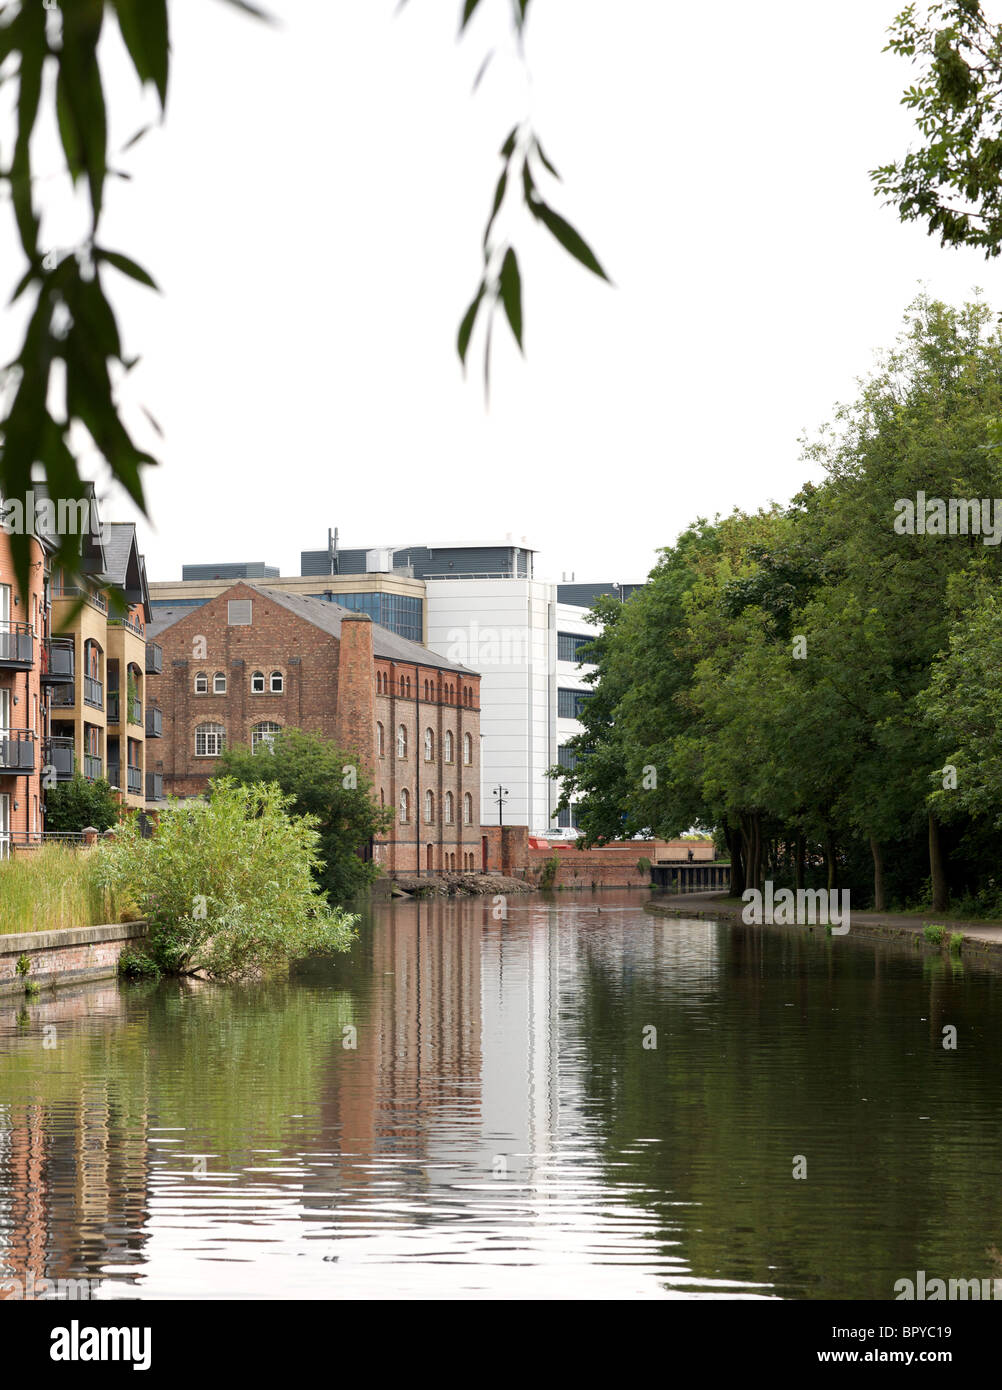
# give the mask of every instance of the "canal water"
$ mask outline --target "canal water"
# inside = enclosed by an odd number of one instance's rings
[[[913,949],[812,932],[650,916],[642,892],[513,897],[502,921],[491,898],[370,906],[352,955],[266,985],[100,984],[0,1006],[0,1281],[86,1278],[92,1297],[523,1297],[891,1299],[898,1279],[1002,1276],[1002,976]]]

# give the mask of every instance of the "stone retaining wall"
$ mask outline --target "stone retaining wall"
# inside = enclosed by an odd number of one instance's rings
[[[0,996],[23,994],[28,979],[43,988],[116,976],[119,958],[129,944],[145,936],[146,922],[138,921],[41,932],[0,935]],[[23,954],[29,958],[31,967],[27,976],[18,975],[17,964]]]

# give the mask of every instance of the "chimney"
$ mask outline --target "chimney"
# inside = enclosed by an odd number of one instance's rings
[[[372,623],[368,614],[352,612],[342,616],[339,650],[336,714],[336,738],[341,748],[358,756],[362,770],[371,777],[374,773],[375,757],[374,669]]]

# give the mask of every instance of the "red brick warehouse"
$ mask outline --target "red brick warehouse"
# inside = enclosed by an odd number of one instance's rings
[[[163,713],[162,761],[165,793],[187,797],[203,792],[224,746],[256,746],[285,726],[320,733],[354,754],[372,778],[379,802],[394,809],[393,829],[373,845],[373,856],[389,873],[480,868],[480,732],[479,675],[375,624],[367,616],[319,599],[272,590],[263,585],[236,582],[224,593],[196,607],[161,610],[147,634],[163,647],[163,674],[149,678],[149,691]]]

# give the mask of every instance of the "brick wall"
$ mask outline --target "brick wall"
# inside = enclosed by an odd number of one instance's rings
[[[199,724],[218,723],[225,728],[227,746],[249,745],[254,726],[265,721],[315,732],[353,750],[373,776],[375,797],[395,812],[391,834],[375,843],[373,857],[390,873],[480,866],[480,777],[479,678],[419,662],[405,662],[372,655],[373,626],[363,614],[344,619],[340,640],[249,586],[238,583],[158,633],[164,656],[162,675],[148,677],[150,695],[163,707],[162,757],[165,795],[200,794],[215,771],[216,758],[195,756],[195,734]],[[250,626],[229,626],[227,601],[245,598],[253,602]],[[195,694],[195,677],[201,671],[207,676],[208,694]],[[265,692],[252,692],[253,672],[265,675]],[[396,756],[399,727],[407,732],[404,757]],[[225,695],[213,691],[216,672],[226,675]],[[401,793],[407,791],[408,819],[400,822]],[[282,674],[282,692],[271,692],[271,674]],[[425,793],[433,793],[432,820],[426,820]],[[445,758],[446,734],[453,736],[451,761]],[[446,795],[452,793],[452,821],[446,821]],[[426,757],[424,734],[431,729],[431,758]],[[468,824],[463,817],[465,796],[470,795]],[[464,761],[464,736],[469,734],[468,761]]]
[[[14,576],[10,536],[0,529],[0,584],[10,587],[9,620],[11,624],[26,624],[34,630],[33,664],[30,670],[24,671],[0,668],[0,689],[7,692],[10,730],[19,732],[14,735],[34,747],[34,770],[28,775],[12,775],[0,768],[0,796],[5,796],[10,830],[20,832],[42,829],[42,777],[44,762],[45,701],[48,695],[41,683],[44,639],[48,630],[47,617],[43,605],[43,554],[37,539],[31,539],[31,566],[28,594],[21,594]]]

